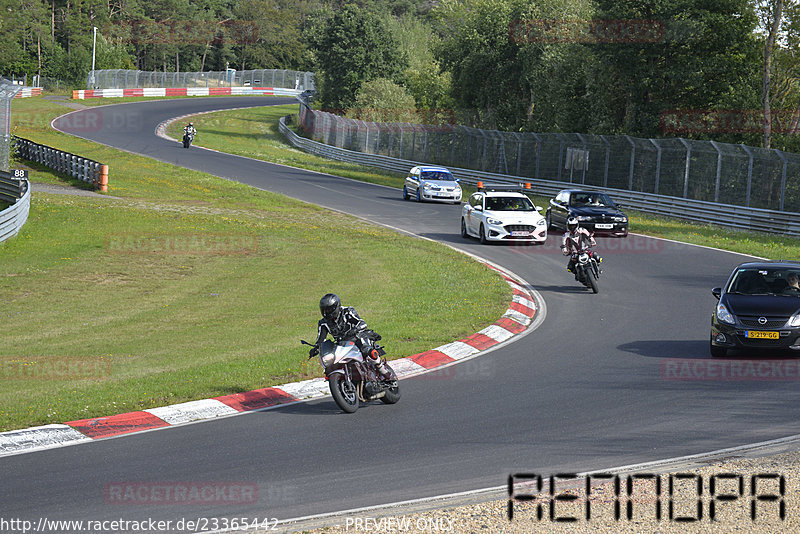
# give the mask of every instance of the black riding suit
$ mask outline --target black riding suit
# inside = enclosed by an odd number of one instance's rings
[[[330,320],[323,317],[318,324],[318,336],[315,346],[319,347],[329,334],[333,337],[337,344],[346,339],[352,338],[366,360],[376,368],[383,376],[388,376],[389,371],[384,365],[378,353],[372,351],[375,347],[374,343],[379,337],[376,333],[368,328],[366,322],[361,319],[353,307],[342,307],[338,317]]]

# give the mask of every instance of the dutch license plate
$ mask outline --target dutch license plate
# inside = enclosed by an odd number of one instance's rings
[[[599,224],[595,224],[595,228],[598,229],[612,229],[614,225],[613,224],[605,223],[597,223]]]
[[[451,195],[447,193],[442,193],[441,191],[440,193],[436,193],[436,196],[441,197],[447,197],[451,196]]]
[[[779,339],[779,332],[775,331],[745,331],[745,337],[753,339]]]
[[[530,233],[532,232],[520,231],[512,231],[510,236],[517,237],[527,237],[533,234]]]

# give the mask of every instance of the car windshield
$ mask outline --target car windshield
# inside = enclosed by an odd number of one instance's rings
[[[441,170],[436,171],[422,171],[421,176],[423,180],[430,180],[451,181],[455,181],[451,173],[447,171]]]
[[[727,292],[750,295],[775,295],[800,298],[800,269],[774,268],[741,268],[735,273],[727,290]]]
[[[531,201],[526,197],[486,197],[486,210],[501,211],[519,211],[530,212],[534,211],[534,207]]]
[[[583,206],[614,207],[614,204],[608,196],[603,193],[580,192],[578,193],[573,193],[570,198],[570,205],[575,207]]]

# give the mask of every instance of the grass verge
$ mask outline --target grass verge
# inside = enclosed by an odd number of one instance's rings
[[[319,296],[330,291],[338,292],[346,305],[354,305],[371,326],[382,334],[391,357],[407,356],[471,334],[496,320],[505,311],[511,293],[506,283],[490,270],[441,245],[409,237],[279,195],[119,151],[49,130],[49,121],[67,109],[42,99],[24,99],[12,103],[13,133],[113,165],[108,198],[34,194],[29,219],[18,236],[1,244],[0,299],[4,342],[0,350],[0,430],[107,415],[244,391],[321,374],[315,360],[308,364],[299,339],[315,336]],[[60,177],[39,168],[31,171],[32,181],[62,182]],[[239,147],[235,134],[228,146]]]

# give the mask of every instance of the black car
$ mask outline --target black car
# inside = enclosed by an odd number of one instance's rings
[[[549,228],[566,230],[566,223],[567,219],[574,216],[578,219],[580,226],[599,235],[626,237],[628,233],[628,218],[605,193],[589,190],[568,189],[560,191],[557,196],[549,201],[549,206],[546,212],[546,217]]]
[[[800,351],[800,263],[791,261],[743,263],[734,269],[724,288],[713,288],[712,292],[719,300],[712,316],[710,350],[712,357],[725,357],[729,349],[759,350],[772,349]]]

